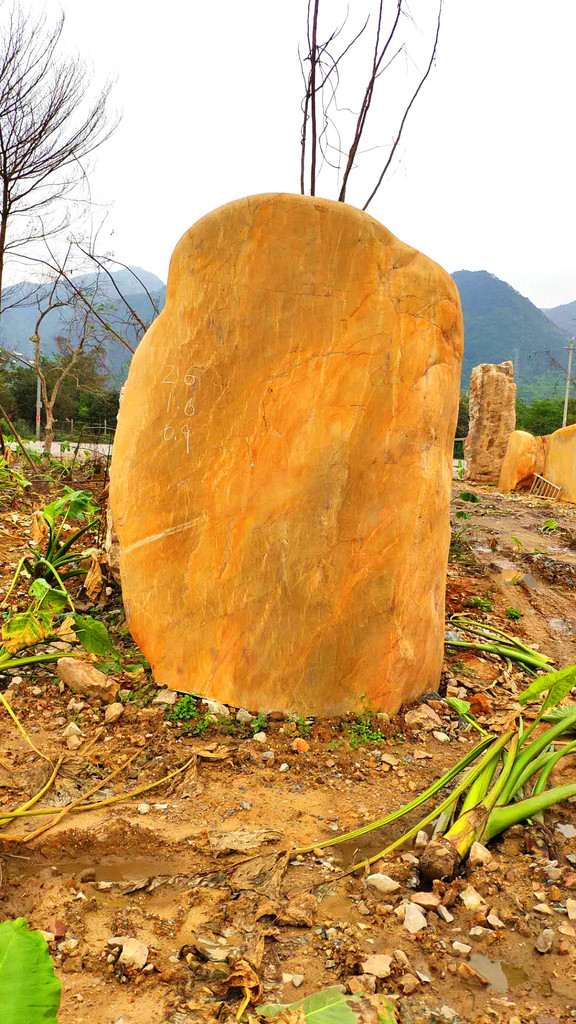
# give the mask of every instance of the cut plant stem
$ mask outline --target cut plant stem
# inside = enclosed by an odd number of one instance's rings
[[[482,839],[491,813],[513,768],[518,745],[518,732],[511,736],[509,749],[505,753],[503,769],[493,786],[480,801],[476,802],[477,793],[467,794],[472,803],[468,807],[465,802],[462,812],[445,836],[431,841],[424,851],[420,860],[420,870],[428,880],[453,876],[462,860],[467,856],[474,842]],[[487,777],[489,785],[500,756],[499,751],[476,782],[484,785]]]
[[[549,660],[535,654],[529,655],[522,650],[512,648],[496,643],[481,643],[469,641],[463,641],[445,640],[446,645],[483,651],[497,655],[503,658],[509,658],[533,668],[540,669],[546,668],[549,664]]]

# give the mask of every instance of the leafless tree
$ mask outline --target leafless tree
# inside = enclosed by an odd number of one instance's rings
[[[40,383],[45,418],[44,454],[49,456],[54,436],[54,409],[59,393],[66,378],[72,374],[81,356],[90,353],[102,356],[101,343],[90,321],[90,310],[85,306],[79,306],[74,293],[69,293],[61,276],[57,274],[49,287],[39,300],[37,317],[34,332],[30,339],[34,346],[34,354],[31,360],[19,353],[13,352],[11,356],[34,371]],[[64,309],[72,314],[66,336],[60,336],[57,340],[60,356],[58,363],[49,375],[42,362],[42,334],[45,318],[54,311]]]
[[[373,110],[375,96],[385,74],[401,55],[407,55],[407,45],[402,31],[405,23],[412,23],[407,0],[375,0],[375,16],[369,16],[356,34],[344,45],[338,43],[347,24],[348,14],[342,24],[323,38],[319,32],[321,0],[308,0],[307,37],[307,54],[301,62],[305,89],[302,105],[300,178],[301,194],[316,195],[319,173],[323,162],[335,168],[339,178],[338,201],[345,202],[351,174],[356,167],[370,114]],[[339,124],[344,109],[338,102],[341,66],[345,57],[370,27],[374,23],[373,38],[366,82],[358,111],[354,113],[351,140],[343,147],[341,139],[343,133]],[[408,94],[376,181],[362,207],[366,209],[378,191],[395,158],[409,114],[432,70],[437,53],[443,4],[443,0],[436,0],[437,12],[434,35],[425,67],[418,72],[417,79]],[[391,9],[388,21],[384,13],[387,7]],[[330,133],[337,139],[330,142]]]
[[[3,18],[0,30],[0,296],[2,292],[5,263],[9,254],[20,255],[47,234],[62,230],[67,222],[66,203],[78,197],[78,188],[85,180],[85,159],[111,135],[118,123],[117,118],[109,114],[110,81],[90,99],[91,75],[80,57],[61,54],[61,40],[64,23],[64,14],[54,26],[48,26],[44,14],[35,20],[14,0],[10,7],[0,3]]]
[[[126,335],[133,337],[138,344],[154,318],[160,314],[160,308],[158,302],[134,269],[107,253],[99,254],[97,250],[98,231],[95,236],[85,240],[71,239],[62,257],[51,247],[48,237],[44,237],[44,255],[23,254],[22,258],[36,267],[40,267],[49,280],[56,280],[67,288],[67,299],[64,305],[68,308],[82,309],[89,315],[92,332],[100,328],[102,344],[115,340],[133,355],[135,348]],[[151,315],[143,319],[120,288],[114,275],[114,270],[118,267],[127,271],[144,292],[150,303]],[[119,299],[120,307],[113,308],[113,303],[103,301],[100,283],[105,278]],[[88,275],[94,276],[92,283],[88,288],[82,279]]]
[[[132,355],[136,347],[127,340],[127,334],[138,343],[160,310],[157,302],[135,270],[108,255],[98,255],[94,249],[94,239],[88,242],[70,241],[62,257],[51,248],[49,240],[44,238],[44,256],[26,254],[23,258],[42,270],[44,277],[36,292],[38,311],[34,332],[30,339],[34,348],[31,359],[18,352],[10,353],[13,358],[34,370],[39,381],[45,417],[44,454],[49,455],[54,437],[54,409],[64,381],[75,374],[75,369],[82,355],[94,355],[105,368],[110,342],[118,342]],[[57,364],[47,373],[43,365],[42,333],[46,316],[58,310],[61,318],[60,335],[57,339],[59,354]],[[150,318],[143,319],[120,288],[114,275],[117,266],[128,271],[143,290],[149,300],[151,311]],[[105,280],[117,296],[118,304],[107,301],[102,284]]]

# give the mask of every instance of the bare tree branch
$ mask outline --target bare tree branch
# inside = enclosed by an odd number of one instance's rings
[[[304,95],[301,106],[302,112],[300,167],[300,190],[303,195],[306,190],[306,170],[309,163],[309,193],[316,195],[319,175],[325,164],[338,172],[338,201],[345,202],[352,171],[357,167],[357,159],[362,153],[375,150],[378,146],[361,147],[379,82],[401,53],[408,53],[402,26],[413,22],[407,0],[390,0],[393,10],[389,29],[384,32],[385,14],[385,0],[375,0],[376,9],[374,38],[367,80],[358,112],[354,115],[355,119],[351,143],[344,153],[342,148],[341,131],[334,113],[351,112],[349,106],[339,106],[337,99],[340,82],[339,65],[344,57],[356,43],[367,27],[370,17],[336,58],[332,53],[332,42],[341,32],[346,22],[331,34],[325,42],[319,42],[320,0],[308,0],[307,17],[307,32],[308,54],[304,59],[299,55],[304,84]],[[434,43],[427,67],[405,107],[381,174],[363,209],[367,208],[380,186],[396,154],[409,113],[431,71],[436,55],[440,29],[443,0],[439,0]],[[344,169],[340,183],[340,171],[343,157]],[[308,73],[305,72],[305,63],[309,65]],[[338,154],[335,158],[330,159],[330,154]]]
[[[27,247],[35,234],[33,227],[15,243],[12,237],[12,227],[18,217],[37,217],[40,212],[52,210],[64,200],[71,197],[85,178],[84,160],[115,131],[119,119],[109,117],[108,110],[112,82],[108,83],[90,100],[91,74],[79,58],[59,55],[64,15],[50,28],[43,14],[35,20],[13,0],[8,16],[0,30],[0,291],[1,295],[6,254]],[[48,231],[44,223],[43,235]]]
[[[443,4],[443,0],[439,0],[438,12],[436,30],[432,51],[428,65],[404,112],[398,131],[387,160],[375,186],[368,198],[362,209],[366,210],[368,206],[378,191],[393,159],[401,138],[410,111],[431,71],[436,54],[439,37]]]

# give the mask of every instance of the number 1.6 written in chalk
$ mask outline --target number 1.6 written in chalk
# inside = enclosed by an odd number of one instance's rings
[[[183,424],[178,433],[175,427],[167,425],[163,428],[162,437],[164,441],[177,440],[181,435],[185,440],[187,455],[190,450],[190,428],[188,424]],[[192,388],[192,396],[187,399],[184,408],[184,416],[189,417],[195,415],[196,410],[195,406],[196,376],[189,369],[184,376],[183,381],[186,386]],[[178,370],[174,364],[167,364],[164,376],[161,383],[173,386],[179,383]],[[170,390],[167,401],[166,413],[171,413],[173,405],[173,392]],[[175,406],[174,413],[179,412],[179,408]]]

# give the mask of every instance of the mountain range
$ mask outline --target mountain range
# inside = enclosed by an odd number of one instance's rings
[[[87,295],[105,320],[135,349],[143,332],[131,313],[132,309],[143,323],[150,324],[156,315],[156,309],[161,310],[165,304],[166,287],[160,278],[150,272],[135,266],[113,272],[110,279],[107,275],[85,274],[70,277],[73,285]],[[39,309],[45,305],[50,293],[50,286],[21,282],[5,289],[2,295],[2,317],[0,323],[0,348],[16,352],[27,358],[32,358],[34,346],[30,338],[34,335]],[[41,345],[43,354],[49,357],[57,353],[57,338],[75,331],[65,307],[51,310],[41,324]],[[112,336],[105,339],[106,367],[111,388],[118,389],[126,379],[131,355],[130,350]],[[54,299],[64,299],[74,292],[64,281],[55,291]]]
[[[481,362],[501,362],[510,358],[514,363],[519,396],[527,401],[564,394],[564,378],[562,369],[566,364],[566,347],[576,328],[576,301],[549,309],[540,309],[505,282],[486,271],[459,270],[452,275],[461,296],[465,327],[465,350],[462,374],[462,390],[468,390],[471,369]],[[81,275],[72,279],[76,287],[89,291],[104,316],[133,347],[137,345],[141,331],[129,313],[130,306],[146,324],[155,316],[154,304],[160,310],[165,303],[166,287],[159,277],[141,268],[131,267],[113,273],[112,278]],[[4,311],[0,327],[0,346],[30,358],[33,347],[31,339],[38,314],[37,299],[47,296],[47,288],[22,282],[5,290],[3,296]],[[106,359],[111,387],[118,388],[127,376],[130,353],[122,344],[112,338],[106,342]],[[42,326],[42,348],[45,355],[53,355],[57,350],[56,338],[71,329],[60,308],[47,314]],[[125,299],[120,298],[114,284]]]
[[[462,271],[451,274],[460,292],[465,326],[465,346],[462,374],[462,390],[468,390],[471,369],[480,363],[498,363],[508,359],[513,361],[519,397],[529,401],[539,398],[557,396],[564,393],[565,377],[560,368],[566,365],[566,347],[570,340],[570,315],[564,312],[572,307],[576,316],[576,303],[544,310],[540,309],[505,282],[485,271]],[[571,330],[576,331],[576,320]]]

